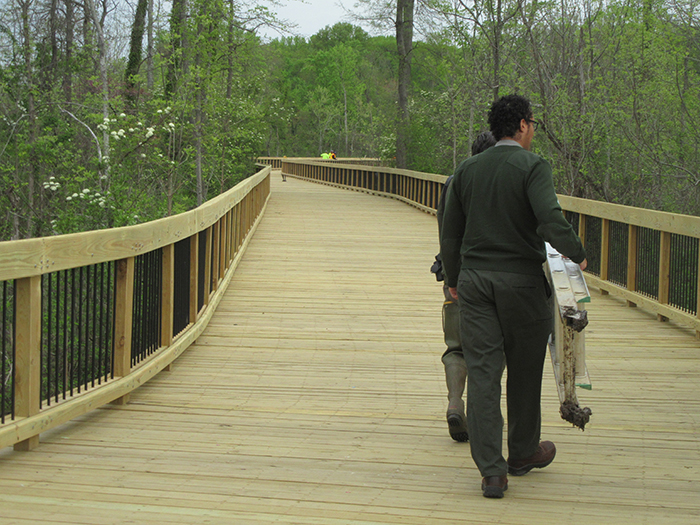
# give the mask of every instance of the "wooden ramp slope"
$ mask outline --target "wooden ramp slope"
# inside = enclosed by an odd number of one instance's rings
[[[441,287],[427,271],[437,250],[436,219],[399,202],[288,178],[285,184],[275,172],[269,208],[209,328],[175,365],[135,392],[128,406],[107,406],[44,435],[40,447],[33,452],[0,451],[0,523],[6,524],[407,524],[490,523],[513,524],[700,524],[700,345],[693,334],[594,291],[587,334],[588,365],[595,388],[579,397],[594,413],[584,434],[561,420],[549,359],[546,365],[543,395],[543,437],[558,444],[558,457],[549,468],[512,479],[504,500],[487,500],[480,495],[480,478],[469,455],[469,445],[451,442],[444,420],[446,390],[442,372]]]

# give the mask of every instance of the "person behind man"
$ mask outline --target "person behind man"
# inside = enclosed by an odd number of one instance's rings
[[[472,456],[483,477],[481,487],[485,497],[501,498],[508,486],[507,474],[520,476],[535,468],[544,468],[553,461],[557,450],[551,441],[540,442],[541,420],[541,385],[546,346],[552,323],[552,313],[548,301],[551,293],[542,269],[545,258],[544,240],[585,269],[586,255],[580,240],[564,217],[556,196],[549,162],[529,151],[537,125],[528,99],[517,95],[508,95],[495,102],[489,111],[488,122],[497,144],[481,154],[466,160],[457,168],[446,199],[442,228],[441,247],[446,283],[453,298],[458,299],[460,310],[460,332],[467,369],[467,420]],[[509,456],[507,462],[502,453],[501,379],[504,368],[504,356],[508,372],[506,387]]]
[[[442,312],[444,339],[447,348],[442,357],[442,361],[444,365],[446,382],[448,390],[448,405],[446,416],[448,431],[453,440],[460,442],[468,442],[468,433],[463,396],[467,374],[467,370],[463,355],[459,330],[459,307],[456,300],[452,298],[448,286],[444,283],[443,288],[445,299]],[[473,142],[471,148],[472,156],[477,155],[497,143],[489,130],[481,133]],[[437,208],[438,231],[441,232],[444,212],[445,198],[453,176],[449,176],[445,182]],[[439,281],[443,280],[440,264],[434,271]]]

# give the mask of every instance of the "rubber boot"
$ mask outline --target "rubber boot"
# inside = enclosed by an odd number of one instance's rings
[[[467,375],[467,368],[462,355],[458,352],[450,352],[443,356],[442,359],[445,369],[445,374],[448,391],[448,408],[446,414],[449,433],[453,440],[460,442],[468,442],[468,432],[465,413],[465,405],[463,399]]]

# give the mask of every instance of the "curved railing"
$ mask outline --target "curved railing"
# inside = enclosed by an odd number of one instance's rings
[[[623,297],[630,306],[639,306],[657,314],[660,321],[671,319],[683,326],[694,329],[700,338],[700,249],[700,217],[673,214],[559,195],[559,199],[566,216],[583,241],[588,253],[588,267],[585,278],[603,292]],[[428,213],[435,213],[446,176],[397,169],[338,164],[286,158],[280,160],[280,168],[285,175],[397,199],[410,204]]]
[[[345,164],[372,166],[381,166],[386,163],[380,159],[374,158],[364,158],[346,157],[334,159],[325,159],[317,157],[294,157],[293,160],[299,162],[311,162]],[[257,162],[267,165],[269,165],[274,169],[281,169],[282,161],[287,159],[287,157],[258,157]]]
[[[270,169],[269,165],[225,193],[187,213],[135,226],[60,236],[0,243],[0,440],[0,448],[12,445],[19,450],[29,450],[38,444],[40,433],[109,402],[125,403],[130,392],[166,368],[195,341],[209,321],[265,209],[269,196]]]
[[[624,298],[630,306],[639,306],[657,314],[660,321],[671,319],[684,326],[694,329],[700,338],[700,254],[699,250],[700,228],[700,217],[668,213],[565,196],[559,196],[560,203],[586,246],[589,263],[585,278],[604,293],[609,293]]]
[[[291,159],[283,158],[281,164],[282,174],[290,176],[350,189],[358,190],[373,194],[397,199],[429,213],[435,213],[446,176],[386,167],[370,167],[357,164],[333,163],[313,161],[305,159]]]

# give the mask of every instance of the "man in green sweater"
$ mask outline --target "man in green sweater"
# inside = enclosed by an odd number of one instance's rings
[[[456,170],[447,195],[441,235],[441,251],[446,283],[452,296],[459,301],[461,341],[468,371],[467,392],[467,420],[472,456],[483,477],[481,485],[484,497],[501,498],[508,486],[507,473],[518,476],[550,464],[556,453],[554,444],[548,441],[540,442],[540,403],[542,376],[547,342],[552,326],[552,314],[549,302],[551,293],[542,269],[545,258],[544,240],[585,269],[586,255],[580,240],[564,217],[554,189],[551,168],[546,160],[529,151],[536,127],[529,100],[517,95],[507,95],[493,104],[488,116],[489,126],[498,144],[481,154],[464,161]],[[506,388],[508,429],[508,460],[504,459],[502,451],[503,420],[500,408],[501,386],[504,358],[508,371]]]

